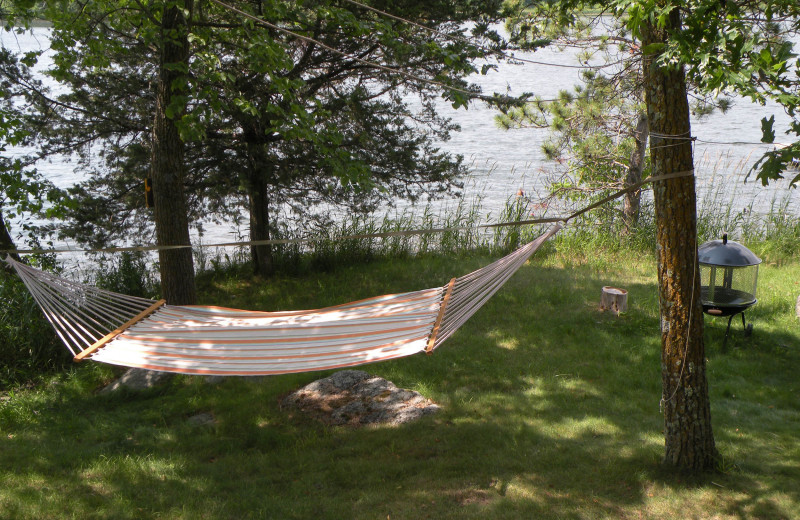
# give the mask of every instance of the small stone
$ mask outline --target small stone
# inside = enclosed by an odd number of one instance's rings
[[[202,413],[192,416],[187,419],[187,423],[194,426],[207,426],[216,424],[216,420],[214,416],[210,413]]]
[[[358,370],[345,370],[336,373],[329,377],[315,381],[287,396],[282,402],[283,407],[298,409],[328,425],[403,424],[437,412],[440,407],[417,392],[401,389],[389,381]]]

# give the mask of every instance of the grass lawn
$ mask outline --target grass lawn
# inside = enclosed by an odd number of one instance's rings
[[[229,378],[213,385],[198,377],[177,377],[164,388],[139,394],[100,395],[95,391],[119,371],[90,362],[34,387],[3,395],[0,404],[0,518],[372,519],[669,518],[769,519],[800,518],[800,326],[793,307],[800,290],[800,262],[761,265],[758,304],[746,314],[755,327],[752,338],[743,338],[740,321],[734,321],[727,353],[720,350],[727,320],[706,317],[706,342],[714,433],[723,459],[720,472],[700,477],[677,475],[660,468],[663,450],[658,303],[653,259],[607,253],[582,260],[568,259],[549,248],[527,265],[469,322],[431,357],[424,355],[363,367],[404,387],[420,391],[443,407],[439,414],[402,427],[327,427],[279,408],[281,396],[328,373],[322,372],[257,379]],[[203,303],[274,310],[319,307],[380,294],[435,286],[486,263],[490,258],[479,256],[381,261],[338,269],[330,273],[270,280],[207,276],[201,283]],[[603,285],[613,285],[629,289],[629,311],[619,317],[597,311]],[[198,413],[213,413],[215,425],[195,427],[186,419]]]

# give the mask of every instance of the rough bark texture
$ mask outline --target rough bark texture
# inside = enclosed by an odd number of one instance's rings
[[[151,176],[153,184],[154,210],[157,244],[161,246],[190,244],[186,203],[183,184],[185,168],[183,158],[184,146],[174,119],[168,116],[167,111],[173,101],[175,80],[183,74],[180,69],[182,64],[188,64],[188,43],[186,35],[186,19],[178,7],[169,7],[164,10],[162,21],[162,43],[157,90],[157,101],[152,138],[152,153]],[[192,252],[190,248],[159,250],[162,296],[169,304],[183,305],[196,303],[196,296]]]
[[[12,250],[16,249],[14,242],[9,232],[3,217],[2,211],[0,209],[0,250]],[[18,261],[20,260],[19,256],[15,253],[9,253],[9,256]],[[4,262],[2,265],[5,268],[9,268]]]
[[[269,221],[269,201],[266,184],[259,178],[255,178],[251,184],[251,188],[249,192],[250,220],[250,241],[270,240]],[[251,245],[251,255],[255,274],[268,275],[273,272],[272,251],[270,244]]]
[[[657,232],[658,275],[661,317],[663,408],[665,423],[665,464],[685,470],[700,471],[714,468],[717,454],[712,430],[703,339],[703,324],[697,250],[695,181],[693,175],[654,183],[654,196]],[[657,55],[647,55],[644,62],[646,101],[651,134],[650,138],[651,156],[654,176],[693,169],[689,109],[683,68],[662,68],[657,63]],[[650,26],[644,30],[643,47],[667,41],[667,31]],[[671,29],[680,28],[679,14],[676,9],[670,17]]]
[[[248,145],[248,153],[250,160],[250,170],[248,174],[248,200],[250,224],[250,241],[270,240],[269,215],[269,200],[268,183],[263,169],[267,163],[258,149],[261,144]],[[251,256],[255,274],[268,275],[273,272],[272,246],[266,245],[251,245]]]
[[[624,186],[630,186],[639,183],[642,179],[649,132],[649,128],[648,119],[646,114],[640,114],[635,132],[636,147],[631,156],[628,172],[624,180]],[[640,207],[641,191],[639,190],[633,192],[629,192],[624,195],[623,202],[623,220],[626,234],[631,233],[639,218]]]

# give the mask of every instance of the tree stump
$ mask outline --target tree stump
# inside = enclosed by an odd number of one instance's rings
[[[627,310],[627,300],[628,290],[607,286],[602,287],[601,302],[600,306],[602,311],[610,310],[618,314]]]

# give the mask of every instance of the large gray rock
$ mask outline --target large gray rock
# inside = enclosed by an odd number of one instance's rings
[[[315,381],[287,396],[282,402],[283,407],[298,409],[327,424],[334,425],[399,424],[410,422],[438,411],[440,407],[417,392],[401,389],[388,380],[355,370],[344,370],[336,373],[329,377]]]
[[[158,386],[167,382],[174,374],[135,368],[132,368],[127,371],[118,379],[113,382],[102,389],[100,393],[108,393],[116,391],[122,388],[126,388],[130,390],[144,390]]]

